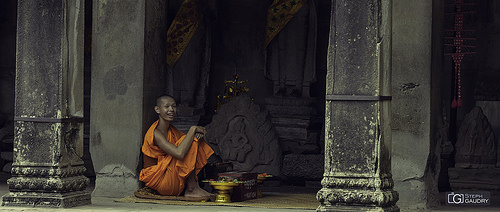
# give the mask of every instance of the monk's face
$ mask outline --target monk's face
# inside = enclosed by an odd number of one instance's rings
[[[165,120],[168,121],[173,121],[176,115],[177,111],[177,107],[176,103],[174,99],[170,97],[165,97],[159,100],[158,103],[159,104],[155,107],[155,111],[159,114],[160,118]]]

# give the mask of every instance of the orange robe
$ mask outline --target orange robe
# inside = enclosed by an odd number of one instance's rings
[[[142,151],[144,155],[144,167],[141,171],[139,180],[146,183],[146,186],[156,190],[160,195],[172,195],[179,196],[184,190],[186,179],[193,170],[194,170],[197,175],[201,169],[206,165],[208,159],[214,152],[210,146],[202,139],[198,140],[195,138],[190,148],[183,159],[178,159],[166,153],[158,146],[154,142],[154,131],[159,122],[157,121],[151,125],[145,136]],[[177,146],[182,142],[186,134],[180,131],[171,124],[168,133],[167,140]]]

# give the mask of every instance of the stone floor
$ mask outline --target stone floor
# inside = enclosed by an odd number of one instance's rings
[[[96,197],[92,197],[92,205],[81,206],[72,208],[55,209],[49,208],[15,207],[4,207],[0,206],[0,211],[38,212],[61,211],[89,212],[106,211],[114,212],[123,211],[158,211],[181,212],[196,212],[200,211],[223,212],[241,211],[244,212],[279,212],[283,211],[290,212],[311,212],[315,210],[284,209],[274,209],[258,208],[244,207],[216,206],[189,206],[167,205],[143,203],[120,203],[113,201],[118,198]],[[8,192],[8,186],[4,183],[0,185],[0,194],[2,196]],[[89,191],[93,190],[90,186]],[[290,190],[289,186],[286,190]]]
[[[316,210],[284,209],[271,209],[261,208],[241,207],[219,206],[184,206],[168,205],[141,203],[120,203],[112,201],[117,198],[97,197],[92,197],[92,205],[81,206],[72,208],[60,208],[62,209],[46,208],[20,207],[4,207],[0,206],[0,211],[25,212],[38,212],[61,211],[86,212],[109,211],[109,212],[128,211],[158,211],[181,212],[209,211],[214,212],[230,212],[234,211],[249,212],[312,212]],[[406,208],[402,207],[400,211],[440,211],[444,212],[459,211],[500,211],[500,204],[496,203],[491,206],[485,207],[456,207],[442,206],[436,209],[428,210],[421,208]],[[296,186],[273,186],[263,188],[263,192],[281,192],[286,193],[293,192],[316,193],[318,189],[320,189],[314,183],[312,187]],[[0,196],[2,196],[8,192],[8,188],[6,184],[6,179],[0,172]],[[94,185],[91,185],[87,190],[92,191]]]

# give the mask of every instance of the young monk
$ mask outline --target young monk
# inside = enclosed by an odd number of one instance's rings
[[[207,132],[205,128],[200,126],[192,126],[186,134],[180,131],[170,124],[174,120],[177,111],[175,98],[164,94],[157,99],[157,104],[154,109],[159,116],[159,120],[152,124],[145,136],[142,151],[144,155],[144,166],[140,174],[140,180],[146,183],[146,186],[155,190],[161,195],[178,196],[184,191],[184,196],[192,199],[201,198],[209,198],[211,194],[200,187],[197,181],[197,175],[202,167],[206,165],[208,159],[214,152],[208,144],[202,139]]]

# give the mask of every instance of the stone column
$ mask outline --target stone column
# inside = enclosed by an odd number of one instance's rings
[[[391,174],[390,94],[391,90],[391,10],[392,4],[391,0],[362,0],[358,1],[342,0],[332,1],[332,13],[330,37],[330,43],[328,51],[328,63],[325,122],[325,169],[322,184],[323,188],[317,193],[317,197],[321,204],[316,211],[400,211],[395,204],[398,199],[398,193],[393,190],[393,182]]]
[[[17,64],[15,84],[15,125],[14,160],[11,172],[12,176],[8,181],[9,193],[2,197],[2,206],[69,207],[91,204],[90,194],[84,190],[89,185],[89,179],[83,175],[85,168],[81,159],[83,155],[83,67],[84,1],[75,1],[49,0],[31,1],[19,0],[18,4],[17,47]]]
[[[439,174],[441,167],[446,166],[445,159],[439,162],[441,151],[434,156],[437,147],[442,148],[443,157],[448,150],[444,149],[446,144],[450,142],[448,138],[448,131],[443,119],[443,108],[449,108],[452,98],[450,90],[440,89],[451,85],[451,79],[444,77],[448,72],[451,76],[453,69],[443,69],[442,62],[452,61],[451,56],[444,56],[442,39],[443,35],[443,24],[441,19],[454,17],[451,15],[443,15],[445,1],[422,0],[418,1],[408,0],[398,0],[393,3],[393,50],[392,89],[392,135],[393,139],[392,172],[395,183],[395,188],[399,193],[398,207],[409,209],[423,208],[428,203],[438,200]],[[436,126],[440,121],[445,125]],[[443,139],[437,145],[438,139]]]
[[[95,0],[93,4],[92,57],[91,106],[90,150],[96,176],[95,187],[92,196],[122,197],[132,195],[140,186],[138,174],[142,166],[140,158],[142,141],[145,133],[157,116],[153,109],[156,103],[156,96],[162,93],[165,82],[165,42],[160,41],[165,37],[166,32],[165,13],[166,9],[164,1],[120,0]]]

